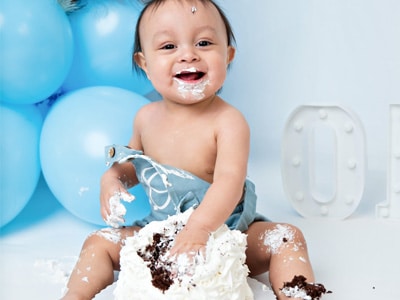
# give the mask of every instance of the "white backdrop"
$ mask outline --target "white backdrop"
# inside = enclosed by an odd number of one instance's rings
[[[365,194],[356,213],[374,214],[375,205],[386,199],[386,163],[388,147],[389,104],[400,103],[400,2],[396,0],[329,0],[220,0],[219,2],[232,22],[237,41],[237,54],[222,93],[223,97],[242,111],[249,121],[252,132],[252,143],[251,162],[256,161],[257,168],[250,165],[249,174],[257,184],[260,196],[260,209],[268,214],[267,206],[276,204],[284,199],[279,167],[281,139],[284,126],[289,115],[297,106],[305,104],[328,104],[343,105],[353,110],[364,124],[367,140],[367,154],[368,166]],[[276,207],[278,211],[283,208],[281,203]]]

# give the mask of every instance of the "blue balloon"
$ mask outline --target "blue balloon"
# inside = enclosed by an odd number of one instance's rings
[[[14,104],[32,104],[47,98],[62,85],[71,67],[73,54],[73,42],[71,26],[65,13],[57,1],[49,0],[37,0],[33,1],[19,0],[0,0],[0,7],[0,98]]]
[[[85,7],[69,15],[73,32],[75,44],[74,57],[70,72],[63,85],[64,91],[69,91],[85,87],[103,85],[114,86],[130,90],[142,95],[145,95],[153,90],[151,83],[145,76],[138,74],[132,70],[132,55],[135,27],[141,6],[130,1],[89,0]]]
[[[74,215],[88,222],[100,225],[104,225],[100,212],[100,203],[99,199],[100,187],[100,178],[106,169],[104,149],[106,145],[115,144],[127,144],[132,134],[133,119],[138,109],[151,101],[136,93],[116,87],[99,86],[85,88],[68,93],[58,98],[48,113],[43,125],[40,143],[40,155],[44,177],[51,191],[62,205]],[[124,203],[127,209],[126,219],[128,223],[145,216],[150,212],[150,206],[142,187],[138,186],[132,189],[131,193],[135,195],[136,200],[130,203]]]
[[[40,176],[39,145],[40,136],[43,120],[40,111],[32,105],[14,105],[0,102],[0,128],[1,132],[0,145],[0,227],[8,223],[18,215],[29,201],[37,185]]]

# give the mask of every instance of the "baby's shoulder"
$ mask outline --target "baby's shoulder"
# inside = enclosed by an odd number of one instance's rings
[[[153,116],[157,113],[158,113],[160,104],[159,102],[151,102],[143,106],[137,111],[136,115],[136,119],[140,119],[145,120],[152,117]]]
[[[242,112],[232,105],[222,100],[220,103],[218,113],[218,120],[222,123],[231,123],[235,124],[247,123],[247,122]]]

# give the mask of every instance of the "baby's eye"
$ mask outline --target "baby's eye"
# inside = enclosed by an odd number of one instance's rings
[[[161,49],[166,50],[171,50],[175,48],[175,45],[171,44],[165,44],[167,45],[163,45],[161,48]]]
[[[204,40],[199,42],[198,41],[197,46],[201,47],[205,47],[211,45],[212,43],[206,40]]]

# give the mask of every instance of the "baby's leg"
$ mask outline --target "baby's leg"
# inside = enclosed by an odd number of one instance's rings
[[[105,228],[90,235],[86,240],[83,246],[78,260],[74,269],[71,274],[67,287],[66,293],[62,299],[67,300],[80,300],[93,299],[97,293],[109,285],[113,283],[114,277],[114,270],[119,270],[120,252],[123,242],[126,237],[133,235],[134,231],[140,229],[136,227],[126,227],[119,229]]]
[[[267,222],[256,222],[251,224],[247,232],[248,236],[248,247],[246,252],[247,258],[247,263],[250,270],[250,275],[254,276],[269,271],[269,275],[272,288],[279,299],[288,299],[279,291],[283,286],[284,282],[289,282],[293,279],[294,275],[302,275],[307,278],[308,283],[314,282],[314,276],[307,250],[306,242],[300,230],[292,225]]]

